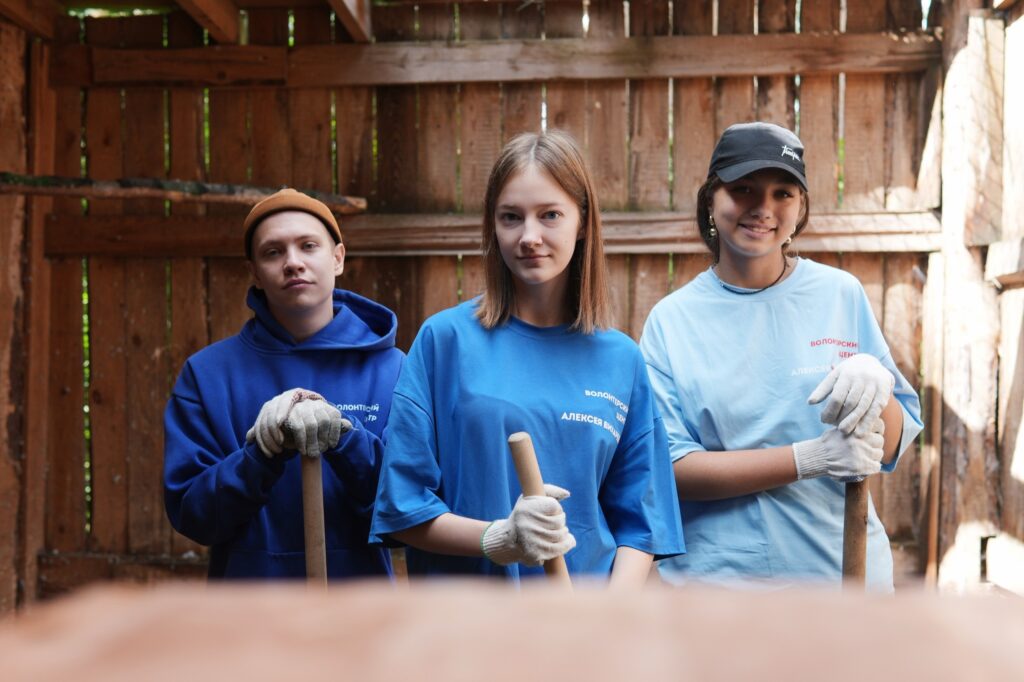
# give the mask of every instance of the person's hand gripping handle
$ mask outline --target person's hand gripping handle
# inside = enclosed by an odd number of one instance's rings
[[[517,432],[508,437],[508,442],[522,491],[523,496],[545,496],[544,485],[532,441],[528,433],[524,432]],[[564,556],[558,556],[544,562],[544,569],[548,579],[571,590],[572,584]]]

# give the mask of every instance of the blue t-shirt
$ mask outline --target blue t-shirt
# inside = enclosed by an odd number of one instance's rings
[[[809,406],[806,399],[835,364],[855,353],[875,355],[895,376],[895,395],[904,412],[901,454],[922,430],[918,396],[896,367],[859,281],[845,272],[800,258],[794,272],[783,282],[758,294],[740,295],[726,289],[711,269],[657,304],[647,320],[640,344],[668,435],[673,462],[694,451],[729,451],[782,446],[820,436],[827,427],[819,420],[824,404]],[[681,504],[689,538],[688,555],[660,563],[664,578],[679,584],[691,579],[732,584],[750,581],[836,581],[840,576],[845,485],[826,476],[797,482],[758,493],[714,501],[685,501]],[[867,578],[869,588],[892,590],[892,556],[886,533],[871,505],[869,511]],[[892,471],[895,461],[882,469]]]
[[[617,331],[599,331],[590,335],[572,332],[566,326],[539,328],[515,319],[488,331],[475,318],[476,301],[470,301],[429,318],[420,330],[401,373],[395,393],[371,530],[371,542],[383,542],[387,534],[416,526],[448,512],[479,520],[506,518],[521,491],[507,443],[507,436],[524,430],[532,436],[543,480],[570,490],[572,496],[561,503],[578,546],[565,556],[570,573],[609,574],[617,547],[628,546],[663,558],[684,551],[681,525],[664,428],[655,408],[642,357],[633,341]],[[516,577],[541,570],[518,565],[500,566],[485,559],[438,555],[408,548],[408,570],[414,574],[489,574]]]

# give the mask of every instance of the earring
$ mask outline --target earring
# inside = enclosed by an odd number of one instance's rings
[[[713,215],[709,214],[710,227],[708,231],[709,237],[714,240],[717,236],[717,231],[713,216]]]
[[[793,239],[791,235],[790,237],[785,240],[784,245],[785,246],[787,247],[792,244]]]

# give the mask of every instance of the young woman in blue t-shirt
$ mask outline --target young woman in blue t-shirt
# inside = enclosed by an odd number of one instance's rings
[[[396,541],[407,545],[407,564],[411,575],[482,574],[514,578],[537,572],[541,562],[564,554],[570,573],[609,577],[613,585],[636,585],[646,580],[653,559],[683,552],[682,532],[663,425],[655,408],[643,360],[631,339],[610,329],[599,211],[589,174],[574,141],[562,132],[519,135],[505,146],[491,173],[485,200],[483,235],[486,288],[482,296],[428,318],[414,341],[396,389],[371,531],[371,542]],[[532,435],[548,495],[522,498],[505,439],[519,430]]]
[[[707,180],[698,193],[697,220],[701,236],[713,256],[714,266],[659,303],[650,314],[640,344],[666,427],[689,541],[688,554],[662,563],[662,575],[673,582],[704,581],[727,583],[821,581],[838,584],[841,570],[844,481],[894,468],[899,455],[921,430],[919,399],[894,364],[860,283],[847,273],[790,255],[787,249],[808,222],[809,202],[801,142],[792,132],[770,123],[734,124],[723,133],[713,153]],[[867,581],[875,589],[892,590],[892,558],[885,532],[872,507],[869,513]]]

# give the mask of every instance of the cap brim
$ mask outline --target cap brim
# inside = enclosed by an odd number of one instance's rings
[[[787,172],[796,178],[805,191],[808,191],[808,184],[805,176],[784,162],[758,159],[747,161],[720,169],[716,173],[723,182],[733,182],[753,172],[768,168],[776,168]]]

